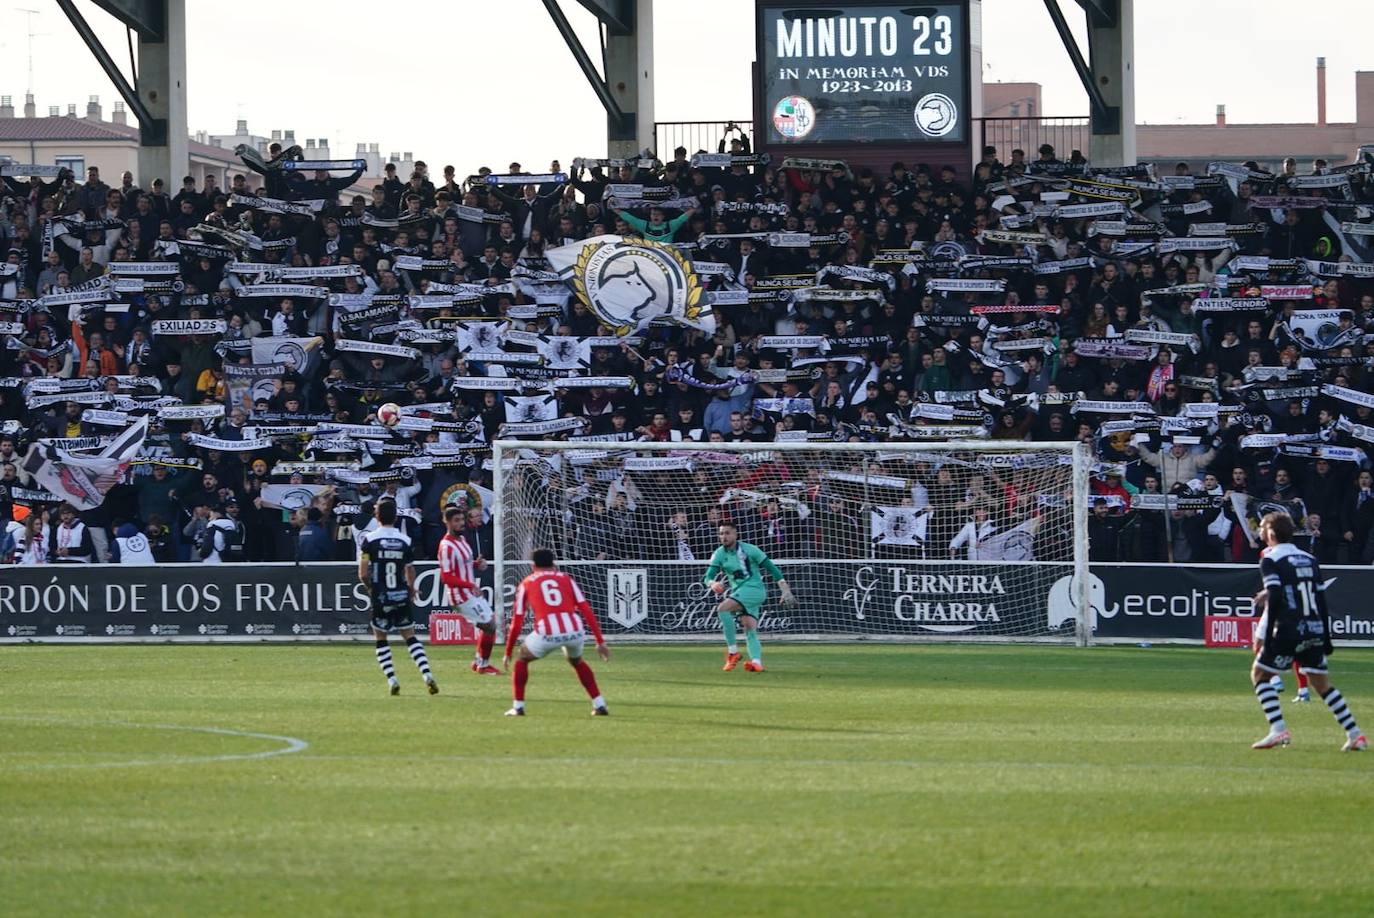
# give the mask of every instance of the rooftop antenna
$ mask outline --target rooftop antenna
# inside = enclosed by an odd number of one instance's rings
[[[32,94],[34,85],[33,74],[33,39],[39,35],[48,33],[38,33],[34,31],[34,22],[33,17],[41,14],[39,10],[23,8],[15,8],[14,11],[26,14],[27,24],[27,76],[28,76],[26,93]]]

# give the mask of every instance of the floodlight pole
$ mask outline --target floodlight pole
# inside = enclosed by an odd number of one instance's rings
[[[653,81],[653,0],[579,0],[582,6],[597,16],[601,36],[602,70],[600,74],[556,0],[542,0],[547,11],[607,114],[608,154],[613,157],[631,157],[643,149],[652,149],[654,145]]]
[[[189,172],[187,113],[186,0],[97,0],[98,5],[138,34],[138,70],[131,85],[72,0],[57,0],[58,5],[137,119],[140,128],[137,181],[149,188],[154,179],[162,177],[169,187],[180,187],[180,178]]]
[[[1134,0],[1077,0],[1087,15],[1089,52],[1086,60],[1073,35],[1057,0],[1044,0],[1047,11],[1090,101],[1091,139],[1091,162],[1101,165],[1130,165],[1136,163],[1134,65],[1133,56],[1134,34]]]

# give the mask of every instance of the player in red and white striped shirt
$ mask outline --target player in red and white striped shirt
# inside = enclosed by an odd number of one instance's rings
[[[602,716],[609,714],[606,704],[599,691],[592,669],[582,658],[586,630],[591,630],[598,654],[604,662],[611,657],[591,605],[570,575],[556,571],[553,551],[543,548],[534,550],[532,557],[534,571],[522,580],[516,592],[513,618],[508,635],[503,668],[508,665],[522,630],[526,613],[534,616],[534,629],[521,645],[513,676],[513,707],[506,712],[506,716],[525,716],[524,699],[529,664],[561,647],[593,703],[593,715]]]
[[[478,555],[475,559],[470,545],[461,535],[464,525],[464,510],[451,506],[444,514],[449,533],[439,542],[438,557],[441,582],[445,589],[445,604],[451,606],[481,632],[477,653],[471,667],[475,673],[487,675],[500,675],[501,671],[492,666],[489,659],[494,645],[496,632],[492,607],[482,594],[478,584],[476,572],[485,569],[487,561]]]

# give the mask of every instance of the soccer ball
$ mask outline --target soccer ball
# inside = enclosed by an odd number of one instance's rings
[[[394,403],[385,403],[378,408],[376,416],[379,422],[383,425],[389,428],[395,427],[399,422],[401,418],[401,414],[399,406]]]

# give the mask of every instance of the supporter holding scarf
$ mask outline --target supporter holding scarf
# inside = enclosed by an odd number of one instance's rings
[[[1146,394],[1149,401],[1156,404],[1165,394],[1166,384],[1174,380],[1176,373],[1172,352],[1165,348],[1161,348],[1154,365],[1151,369],[1148,380]]]
[[[696,207],[691,207],[678,216],[668,220],[664,210],[656,207],[651,208],[647,220],[638,217],[610,203],[609,208],[636,233],[651,241],[663,243],[671,242],[676,234],[691,218],[696,211]]]

